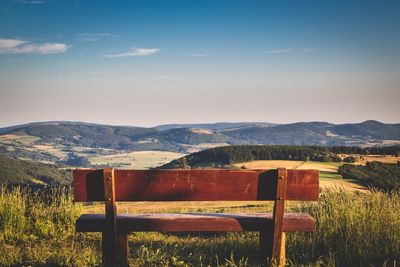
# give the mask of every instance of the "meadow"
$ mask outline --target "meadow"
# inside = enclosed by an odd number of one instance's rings
[[[162,151],[137,151],[133,152],[119,153],[114,154],[88,157],[91,164],[95,166],[97,165],[102,166],[102,165],[113,166],[118,166],[118,168],[144,169],[156,167],[162,165],[180,157],[184,156],[183,154],[174,152]]]
[[[254,161],[247,162],[237,163],[232,166],[239,168],[254,169],[272,169],[280,167],[284,167],[290,169],[314,169],[320,171],[320,187],[324,188],[328,188],[334,186],[338,186],[342,187],[347,190],[352,191],[366,191],[367,188],[354,179],[345,179],[338,173],[339,167],[343,165],[343,162],[321,162],[311,161],[289,160],[258,160]],[[380,160],[386,157],[381,155]]]
[[[336,187],[336,189],[323,189],[320,201],[311,204],[299,202],[287,207],[287,210],[303,211],[311,214],[317,221],[317,232],[289,234],[287,238],[287,266],[395,266],[400,259],[400,194],[395,192],[387,193],[372,191],[367,194],[347,191]],[[15,188],[10,191],[3,186],[0,190],[0,266],[93,266],[101,264],[100,235],[91,233],[75,233],[74,228],[76,218],[83,212],[96,212],[102,208],[98,205],[89,205],[73,204],[70,189],[55,189],[50,192],[34,193],[26,189]],[[132,233],[129,237],[130,252],[129,257],[131,266],[261,266],[257,259],[258,251],[258,233],[249,233],[186,234]],[[243,212],[266,211],[271,210],[271,203],[226,203],[206,203],[202,206],[172,203],[168,205],[141,203],[134,205],[120,204],[120,211],[139,212],[158,212],[162,211],[181,212],[185,211],[206,212]]]

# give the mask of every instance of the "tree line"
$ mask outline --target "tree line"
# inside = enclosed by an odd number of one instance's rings
[[[359,181],[363,184],[367,186],[374,187],[386,191],[396,190],[400,190],[400,162],[396,164],[383,163],[379,162],[367,162],[366,166],[360,165],[345,164],[339,168],[339,172],[343,178],[351,179],[355,179]]]
[[[210,166],[217,167],[221,165],[228,165],[241,162],[247,162],[257,160],[298,160],[302,161],[339,162],[343,160],[337,154],[356,154],[367,155],[371,154],[388,155],[399,155],[400,150],[400,146],[374,147],[362,148],[358,147],[336,146],[332,147],[312,146],[278,145],[236,145],[232,146],[217,147],[190,154],[184,157],[172,161],[159,168],[184,168]]]

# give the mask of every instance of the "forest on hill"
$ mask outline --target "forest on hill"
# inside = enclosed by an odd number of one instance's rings
[[[208,167],[222,167],[225,165],[230,165],[235,163],[246,162],[257,160],[291,160],[332,162],[339,162],[343,160],[337,154],[384,155],[399,155],[400,151],[400,146],[372,147],[362,148],[358,147],[336,146],[332,147],[314,146],[271,145],[237,145],[235,146],[226,146],[213,148],[190,154],[181,158],[174,160],[169,163],[163,165],[159,168],[185,168]]]
[[[72,174],[70,171],[61,169],[56,165],[45,164],[41,163],[15,159],[6,157],[0,155],[0,184],[15,185],[20,185],[22,184],[32,186],[34,187],[62,185],[69,185],[72,179]]]
[[[400,161],[396,164],[392,164],[377,162],[367,162],[366,166],[360,165],[345,164],[339,168],[339,172],[343,178],[350,179],[356,179],[361,183],[367,186],[377,188],[385,191],[400,190]]]
[[[83,147],[131,151],[142,151],[151,150],[187,153],[204,149],[198,145],[204,144],[213,146],[247,144],[286,145],[350,146],[378,146],[400,144],[400,124],[387,124],[371,120],[360,123],[348,124],[335,124],[324,122],[304,122],[285,124],[257,123],[218,123],[204,124],[162,125],[150,128],[131,126],[117,126],[65,121],[55,122],[43,122],[0,128],[0,153],[20,157],[35,157],[31,150],[26,150],[17,143],[10,143],[10,138],[24,137],[32,139],[29,145],[34,146],[39,145],[50,145],[61,149],[67,152],[72,152],[77,147]],[[53,160],[50,155],[40,155],[47,160]]]

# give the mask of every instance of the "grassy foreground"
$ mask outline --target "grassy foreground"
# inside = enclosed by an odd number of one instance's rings
[[[393,266],[400,261],[400,194],[396,193],[387,194],[375,191],[367,194],[360,194],[337,190],[325,190],[318,203],[300,203],[287,209],[309,212],[317,221],[317,231],[311,234],[299,233],[287,235],[287,264],[291,266]],[[75,234],[74,229],[75,221],[84,208],[80,205],[73,205],[70,191],[56,190],[49,194],[29,192],[18,188],[8,192],[3,186],[0,190],[0,266],[91,266],[100,264],[100,234]],[[206,235],[190,234],[169,235],[158,233],[134,233],[129,236],[130,254],[130,263],[134,266],[260,266],[257,261],[258,249],[258,233],[237,233]],[[260,210],[259,206],[250,205],[246,208],[240,207],[240,212]],[[213,209],[212,211],[223,212],[226,208]],[[230,213],[235,208],[229,208]]]

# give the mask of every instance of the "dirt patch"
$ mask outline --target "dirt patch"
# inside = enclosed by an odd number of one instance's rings
[[[199,129],[191,129],[189,130],[193,133],[200,134],[213,134],[213,132],[209,130]]]

